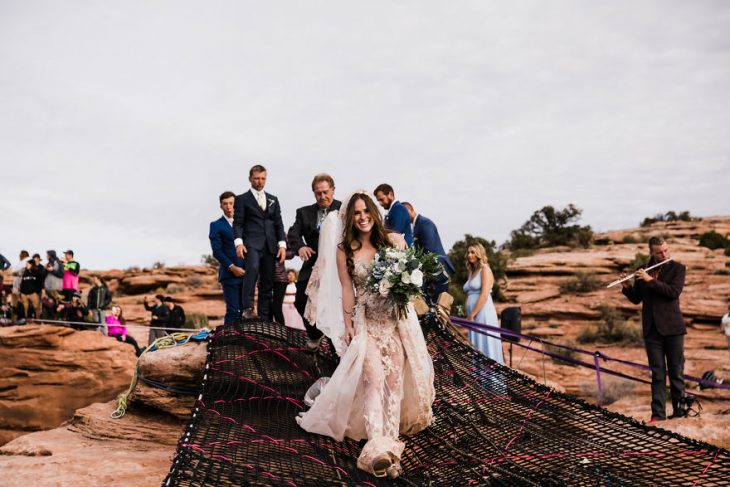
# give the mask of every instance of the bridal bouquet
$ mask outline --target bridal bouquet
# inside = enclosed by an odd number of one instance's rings
[[[422,287],[444,271],[435,254],[411,247],[403,250],[399,250],[391,247],[379,249],[374,258],[374,262],[366,283],[366,288],[371,292],[376,293],[385,298],[394,305],[399,319],[404,318],[407,313],[407,305],[412,299],[423,294]]]

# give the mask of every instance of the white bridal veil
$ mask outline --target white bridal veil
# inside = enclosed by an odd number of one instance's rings
[[[338,355],[342,356],[347,346],[344,340],[345,331],[344,318],[342,307],[342,288],[339,278],[336,259],[337,255],[337,247],[342,240],[346,209],[352,196],[356,194],[364,194],[370,197],[365,190],[359,190],[349,194],[342,203],[341,209],[329,213],[320,227],[320,231],[317,260],[307,287],[308,302],[305,312],[305,318],[311,323],[316,323],[317,328],[325,334],[332,342]]]

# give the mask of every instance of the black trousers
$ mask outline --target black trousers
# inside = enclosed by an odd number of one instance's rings
[[[666,376],[669,375],[670,391],[674,413],[678,410],[681,399],[684,395],[685,386],[683,377],[684,365],[684,335],[668,336],[663,336],[658,333],[655,326],[652,326],[648,335],[644,337],[646,351],[651,372],[651,385],[652,399],[651,403],[652,417],[659,419],[666,419]]]
[[[253,307],[254,295],[256,285],[258,280],[258,316],[264,319],[269,319],[271,308],[272,293],[274,277],[275,261],[275,256],[266,248],[260,250],[249,248],[245,258],[246,268],[246,273],[244,277],[243,290],[242,309],[245,310]]]
[[[273,288],[273,292],[272,307],[271,312],[273,320],[280,324],[285,325],[282,307],[288,284],[287,282],[274,282]]]
[[[301,316],[308,336],[310,339],[315,340],[323,335],[322,331],[317,328],[316,325],[311,324],[304,318],[304,314],[307,302],[306,288],[308,283],[307,281],[297,281],[296,286],[295,307]]]

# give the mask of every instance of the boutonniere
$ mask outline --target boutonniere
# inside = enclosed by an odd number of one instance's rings
[[[272,198],[267,198],[267,201],[268,205],[266,206],[272,206],[275,202],[276,201]]]

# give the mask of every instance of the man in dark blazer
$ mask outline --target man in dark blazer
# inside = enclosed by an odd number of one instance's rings
[[[244,319],[256,317],[253,311],[255,285],[259,281],[258,310],[259,316],[265,319],[269,316],[272,297],[275,261],[284,262],[286,253],[286,238],[278,198],[264,191],[267,175],[266,169],[260,165],[255,165],[250,169],[249,178],[251,190],[236,196],[235,203],[233,229],[236,254],[241,258],[245,258],[246,272],[244,277],[242,306]]]
[[[444,273],[432,283],[429,288],[425,290],[428,297],[431,303],[435,303],[442,292],[447,292],[449,279],[456,272],[455,268],[444,250],[437,227],[432,220],[416,212],[411,203],[403,201],[402,205],[407,209],[410,220],[413,226],[413,246],[435,254],[443,267]]]
[[[303,263],[296,285],[295,307],[302,317],[308,337],[307,346],[313,350],[318,347],[323,335],[316,325],[309,322],[303,317],[307,302],[306,288],[312,272],[313,267],[317,259],[320,227],[329,212],[339,210],[342,202],[334,199],[335,184],[331,176],[327,174],[319,174],[314,177],[311,187],[317,203],[297,209],[295,221],[288,231],[287,236],[289,248],[302,259]]]
[[[650,261],[637,271],[633,284],[629,281],[624,281],[622,292],[635,305],[643,302],[642,315],[642,323],[645,346],[652,377],[651,423],[666,419],[666,376],[668,371],[673,411],[672,417],[681,416],[682,400],[684,396],[684,336],[687,332],[679,304],[679,297],[684,287],[686,270],[685,266],[674,260],[648,272],[644,269],[670,258],[669,246],[662,237],[652,237],[649,241]]]
[[[393,188],[389,184],[383,183],[376,187],[373,194],[379,203],[387,212],[385,219],[385,226],[389,229],[401,234],[404,238],[409,246],[413,245],[413,238],[410,218],[407,209],[395,198]]]
[[[245,267],[244,260],[237,255],[234,243],[233,226],[235,194],[229,190],[220,195],[219,200],[223,215],[217,220],[210,223],[209,236],[213,256],[219,263],[219,273],[218,280],[222,286],[226,308],[226,313],[224,319],[224,325],[241,317],[242,313],[243,278],[245,274]]]

